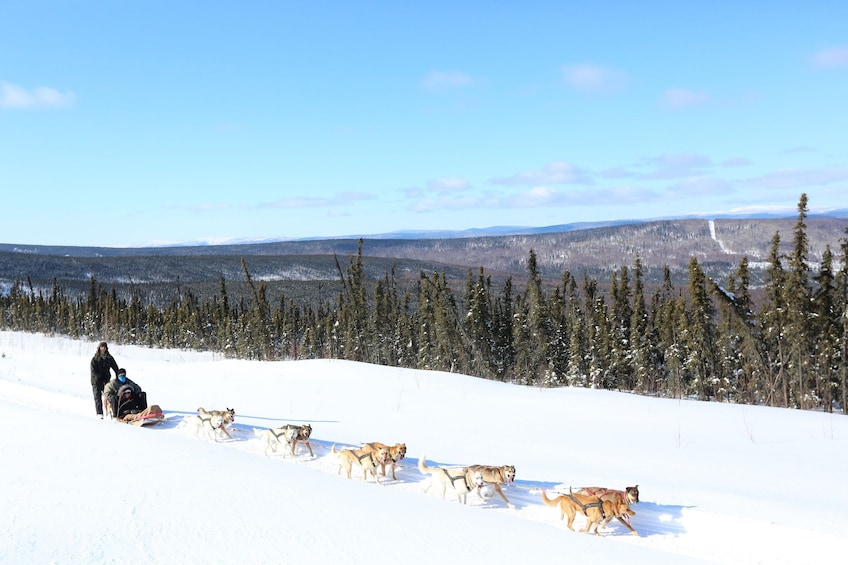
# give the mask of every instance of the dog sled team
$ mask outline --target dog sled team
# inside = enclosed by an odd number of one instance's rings
[[[149,425],[164,421],[164,415],[158,405],[148,406],[145,392],[132,381],[109,353],[106,342],[101,342],[91,362],[91,381],[97,414],[101,419],[105,413],[111,419],[135,425]],[[621,490],[598,487],[569,488],[568,492],[540,490],[543,505],[559,509],[561,521],[567,518],[566,527],[572,531],[575,518],[579,514],[586,518],[582,532],[600,534],[598,530],[616,520],[622,524],[634,535],[639,535],[630,522],[634,512],[631,505],[639,502],[639,487],[635,485]],[[424,492],[434,487],[443,499],[449,490],[460,503],[467,504],[467,496],[472,493],[483,499],[492,499],[496,494],[510,508],[516,507],[505,495],[503,487],[514,484],[516,473],[515,466],[470,465],[462,467],[427,466],[425,455],[418,459],[418,471],[429,479]],[[337,450],[334,442],[329,453],[338,465],[338,475],[344,472],[350,480],[355,467],[365,482],[371,475],[376,484],[381,484],[380,475],[386,480],[388,467],[392,480],[397,480],[397,469],[407,452],[406,443],[390,445],[372,441],[361,446]],[[299,425],[289,424],[255,432],[262,440],[265,456],[278,454],[294,456],[299,443],[314,457],[311,442],[312,428],[310,424]],[[228,407],[224,410],[208,410],[199,406],[197,414],[186,417],[184,421],[194,430],[195,436],[217,441],[234,438],[230,432],[234,425],[236,410]],[[115,372],[115,378],[110,381],[110,370]]]
[[[639,487],[635,485],[621,490],[597,487],[569,488],[568,493],[541,491],[543,505],[559,508],[561,520],[567,518],[567,528],[574,532],[573,523],[578,513],[587,520],[582,531],[600,535],[599,529],[608,526],[614,519],[622,524],[634,535],[639,535],[630,522],[635,512],[630,506],[639,502]],[[443,499],[450,491],[460,503],[467,504],[467,496],[472,493],[485,500],[498,496],[508,507],[515,508],[502,489],[514,483],[516,474],[515,465],[492,466],[475,464],[463,467],[447,467],[431,466],[426,463],[426,456],[421,456],[417,465],[419,472],[429,478],[423,492],[428,492],[433,486]],[[376,484],[382,484],[380,478],[397,480],[397,468],[406,456],[407,448],[405,443],[390,445],[371,441],[359,447],[337,449],[335,442],[330,449],[330,455],[338,465],[338,474],[351,479],[355,468],[363,481],[373,479]],[[287,424],[283,426],[254,431],[262,443],[266,457],[278,454],[296,456],[296,446],[301,443],[312,458],[314,454],[310,441],[312,425]],[[234,421],[235,411],[231,407],[224,411],[209,411],[198,407],[198,416],[192,416],[197,436],[203,431],[215,440],[218,429],[232,438],[225,428]]]

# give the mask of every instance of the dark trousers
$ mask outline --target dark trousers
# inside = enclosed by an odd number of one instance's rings
[[[102,395],[106,382],[99,382],[92,385],[92,389],[96,411],[96,415],[103,415]]]

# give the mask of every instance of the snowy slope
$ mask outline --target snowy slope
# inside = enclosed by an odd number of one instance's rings
[[[211,354],[111,345],[112,353],[169,417],[156,428],[142,429],[95,419],[87,368],[96,343],[0,331],[0,417],[5,420],[0,449],[4,463],[0,472],[0,563],[123,563],[129,555],[172,563],[369,563],[382,560],[431,563],[584,561],[642,563],[802,563],[833,558],[848,551],[844,469],[848,468],[848,418],[841,415],[649,398],[605,391],[525,388],[452,374],[398,369],[333,360],[267,363],[226,360]],[[597,485],[620,488],[639,483],[641,496],[633,521],[639,538],[615,522],[598,537],[566,530],[556,510],[541,505],[539,488]],[[429,465],[512,464],[517,467],[517,482],[504,490],[516,508],[470,494],[467,507],[428,491],[415,463],[425,453]],[[368,441],[405,442],[410,449],[396,480],[380,485],[340,476],[329,446],[350,447]],[[314,459],[300,447],[296,457],[266,457],[256,432],[285,423],[312,424]],[[236,409],[234,439],[220,442],[198,437],[183,422],[199,407]]]

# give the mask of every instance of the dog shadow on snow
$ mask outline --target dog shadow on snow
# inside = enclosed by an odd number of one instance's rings
[[[693,506],[671,505],[645,500],[646,488],[640,485],[640,502],[632,504],[630,508],[637,514],[631,517],[631,524],[638,532],[640,537],[679,535],[685,533],[687,529],[684,525],[683,514],[686,509],[694,508]],[[506,490],[508,496],[518,507],[541,504],[541,488],[546,490],[550,498],[557,494],[564,494],[568,493],[568,487],[561,483],[538,481],[526,481],[516,480],[513,486]],[[610,535],[629,535],[628,531],[614,520],[606,527]],[[602,536],[605,530],[601,530]]]

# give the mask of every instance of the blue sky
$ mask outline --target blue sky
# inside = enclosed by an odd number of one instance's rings
[[[757,209],[784,209],[793,214],[801,193],[807,193],[811,211],[848,206],[848,3],[841,1],[785,2],[417,2],[269,2],[51,1],[5,2],[0,19],[0,188],[4,204],[0,243],[124,246],[239,239],[363,235],[396,231],[551,225],[583,221],[668,217]]]

